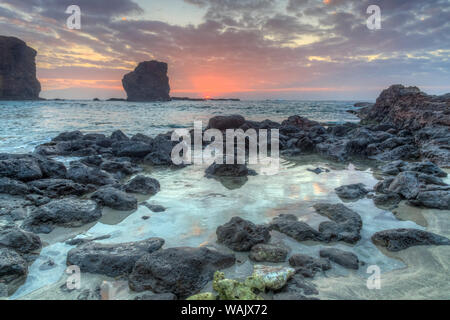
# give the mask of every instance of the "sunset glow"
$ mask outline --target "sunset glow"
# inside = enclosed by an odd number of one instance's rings
[[[256,2],[245,0],[236,7],[225,1],[196,1],[175,0],[171,4],[158,0],[151,3],[142,0],[117,0],[106,8],[99,8],[86,1],[81,1],[82,19],[82,30],[70,30],[65,27],[65,5],[56,1],[47,7],[44,3],[28,12],[20,5],[21,1],[5,0],[0,5],[0,25],[3,35],[19,36],[37,51],[37,75],[42,84],[42,97],[59,97],[62,90],[72,98],[92,98],[95,90],[104,95],[124,96],[121,80],[123,75],[134,69],[139,62],[153,59],[168,62],[171,93],[175,95],[188,95],[194,97],[236,97],[253,99],[278,98],[371,98],[375,98],[378,90],[396,82],[410,83],[429,88],[430,93],[442,93],[442,85],[448,83],[450,49],[442,48],[448,34],[448,22],[442,9],[438,12],[431,2],[407,1],[402,8],[409,16],[409,20],[400,21],[392,14],[393,8],[383,10],[383,28],[375,32],[368,30],[365,25],[369,1],[325,0],[306,4],[296,1],[268,1]],[[434,41],[426,41],[432,32]]]

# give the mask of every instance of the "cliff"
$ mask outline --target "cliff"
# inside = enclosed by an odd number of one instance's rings
[[[33,49],[27,46],[25,42],[15,37],[10,37],[0,36],[0,100],[31,100],[38,99],[41,88],[40,84],[36,77],[36,66],[35,59],[37,52]]]
[[[141,62],[134,71],[125,75],[122,81],[123,85],[128,97],[128,101],[170,101],[169,91],[170,93],[169,79],[167,75],[168,66],[165,62],[151,61]]]

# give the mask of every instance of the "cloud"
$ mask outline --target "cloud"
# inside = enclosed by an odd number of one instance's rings
[[[373,89],[364,91],[364,87],[370,88],[387,86],[397,82],[408,82],[431,87],[450,82],[449,68],[450,46],[450,6],[447,1],[439,0],[422,1],[414,0],[402,1],[374,0],[368,1],[332,0],[328,1],[304,0],[277,1],[273,0],[183,0],[188,4],[206,9],[204,20],[200,24],[183,26],[146,19],[145,13],[138,3],[128,0],[101,1],[76,1],[82,10],[82,30],[68,30],[65,26],[65,9],[70,1],[4,0],[5,5],[0,5],[0,26],[2,33],[21,37],[38,50],[38,73],[45,81],[43,88],[62,90],[62,86],[70,86],[70,80],[77,86],[84,80],[83,86],[102,88],[109,85],[108,80],[119,80],[140,61],[156,59],[168,62],[172,89],[176,91],[202,94],[206,90],[235,91],[239,89],[256,92],[263,98],[264,89],[270,97],[270,91],[297,88],[336,88],[336,92],[342,92],[338,86],[352,86],[371,94]],[[379,4],[382,14],[382,30],[372,31],[366,27],[368,4]],[[127,14],[126,22],[119,18]]]

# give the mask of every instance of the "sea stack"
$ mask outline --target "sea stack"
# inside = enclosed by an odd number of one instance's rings
[[[32,48],[27,46],[25,42],[17,38],[13,37],[0,36],[0,100],[34,100],[39,99],[39,94],[41,90],[41,86],[36,77],[36,66],[35,59],[37,52]]]
[[[123,85],[128,97],[128,101],[138,101],[142,102],[149,101],[170,101],[169,91],[170,93],[169,79],[167,75],[168,67],[167,63],[156,61],[154,60],[150,61],[141,62],[134,71],[125,75],[122,81]]]

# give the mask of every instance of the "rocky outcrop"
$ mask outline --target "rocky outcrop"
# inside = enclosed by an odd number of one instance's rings
[[[149,61],[141,62],[134,71],[127,74],[123,77],[122,84],[128,96],[128,101],[166,101],[170,100],[169,91],[170,93],[169,79],[167,75],[168,67],[166,63],[152,60],[154,61]]]
[[[98,220],[102,216],[101,207],[96,202],[89,200],[81,200],[74,198],[66,198],[59,200],[55,200],[48,203],[33,210],[23,224],[23,228],[26,230],[38,233],[50,233],[56,226],[75,227]]]
[[[390,251],[398,251],[406,249],[413,246],[424,245],[450,245],[450,239],[436,234],[416,229],[394,229],[390,230],[386,230],[375,233],[371,238],[373,243],[380,246],[384,247]]]
[[[36,77],[36,66],[35,59],[37,52],[32,48],[27,46],[25,42],[15,37],[10,37],[0,36],[0,100],[34,100],[39,99],[39,94],[41,90],[40,84]]]
[[[269,241],[270,237],[269,229],[267,227],[260,225],[256,225],[251,222],[238,217],[233,217],[229,222],[217,228],[216,233],[218,242],[224,244],[229,248],[236,251],[248,251],[255,245],[261,243],[265,243]]]
[[[129,278],[130,287],[135,291],[140,292],[147,290],[151,290],[155,293],[173,293],[180,299],[184,299],[199,292],[213,277],[215,271],[229,267],[235,263],[235,259],[234,255],[220,253],[219,251],[204,247],[196,248],[184,247],[160,250],[144,256],[138,260]]]
[[[357,270],[359,267],[359,259],[354,253],[342,250],[335,248],[327,248],[325,249],[320,250],[320,255],[321,257],[330,259],[331,261],[336,263],[346,268],[353,269]]]
[[[104,244],[93,242],[83,244],[69,251],[67,258],[67,265],[78,265],[82,272],[102,274],[112,277],[130,274],[137,260],[146,254],[152,253],[161,248],[164,244],[164,240],[160,238],[151,238],[144,241],[115,244]]]
[[[374,106],[370,107],[359,114],[362,124],[387,124],[404,133],[409,132],[409,136],[413,136],[415,145],[419,147],[418,151],[422,157],[444,166],[450,166],[450,150],[447,148],[450,143],[450,95],[434,96],[428,95],[416,87],[405,87],[401,85],[393,85],[381,93]]]

